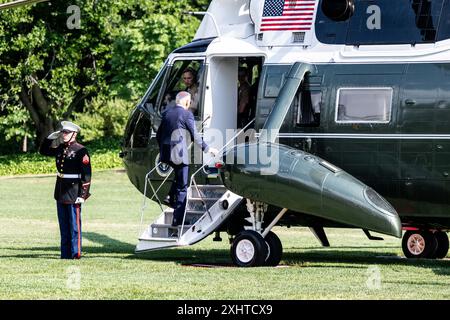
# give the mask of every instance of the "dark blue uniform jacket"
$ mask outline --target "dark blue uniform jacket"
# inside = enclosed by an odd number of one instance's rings
[[[56,182],[54,194],[54,198],[58,202],[66,204],[71,204],[75,203],[77,196],[86,199],[90,196],[89,192],[91,181],[91,164],[90,157],[86,148],[82,145],[76,142],[69,145],[67,144],[62,144],[55,148],[50,147],[53,140],[45,139],[39,151],[42,155],[55,157],[57,170],[61,174],[72,174],[79,175],[79,178],[62,178],[58,176]]]
[[[188,165],[189,163],[188,143],[187,139],[189,134],[191,139],[204,151],[208,149],[208,147],[196,130],[195,122],[193,114],[179,105],[176,105],[163,112],[162,120],[157,132],[156,138],[158,142],[160,150],[160,161],[166,163],[183,164]]]

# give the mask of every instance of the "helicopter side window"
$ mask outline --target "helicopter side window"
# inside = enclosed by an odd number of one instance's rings
[[[161,112],[175,105],[176,101],[175,100],[177,94],[181,91],[186,91],[190,93],[192,97],[192,100],[190,110],[193,112],[194,116],[199,116],[201,112],[202,100],[202,91],[204,67],[202,61],[198,60],[176,60],[173,65],[169,76],[167,79],[167,84],[162,97],[162,103],[159,111]]]
[[[393,95],[393,88],[340,88],[337,93],[336,114],[335,120],[339,123],[389,123],[390,121]]]
[[[296,123],[297,126],[306,127],[314,127],[320,125],[320,117],[322,102],[322,92],[320,91],[300,90],[295,99],[294,104],[296,107],[297,112]]]
[[[264,97],[267,98],[276,98],[280,92],[281,88],[285,81],[285,73],[279,72],[275,72],[271,73],[267,73],[266,75],[264,93]]]

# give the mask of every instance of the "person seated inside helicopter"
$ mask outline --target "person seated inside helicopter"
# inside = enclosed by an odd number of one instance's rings
[[[197,73],[193,68],[189,67],[183,71],[182,75],[182,79],[185,86],[184,92],[185,91],[190,92],[192,99],[191,105],[189,109],[195,116],[197,114],[198,104],[198,94]]]
[[[244,67],[240,67],[238,73],[239,86],[238,91],[238,109],[237,124],[238,128],[244,128],[248,124],[250,115],[250,104],[251,86],[248,79],[248,70]]]
[[[176,104],[175,100],[176,92],[169,92],[164,95],[164,98],[161,105],[161,112],[162,112],[166,110],[171,107],[175,106]]]

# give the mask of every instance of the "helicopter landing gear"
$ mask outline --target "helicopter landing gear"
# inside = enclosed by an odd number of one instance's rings
[[[252,267],[263,266],[267,256],[268,256],[268,247],[263,237],[258,233],[254,231],[250,230],[246,230],[239,233],[234,240],[231,249],[231,256],[234,264],[240,267]]]
[[[231,251],[231,256],[234,264],[241,267],[273,266],[277,266],[281,260],[282,256],[282,244],[278,236],[270,230],[279,220],[288,209],[283,209],[275,218],[269,226],[262,233],[262,228],[264,213],[267,209],[267,204],[259,202],[252,202],[247,199],[247,208],[251,216],[246,220],[252,223],[252,227],[247,227],[248,230],[243,231],[238,234],[232,242]]]
[[[449,240],[448,236],[445,232],[441,231],[436,231],[438,232],[433,233],[437,240],[438,246],[436,251],[435,256],[438,259],[442,259],[446,257],[449,250]]]
[[[423,230],[418,230],[416,231],[408,231],[404,234],[402,242],[402,248],[404,253],[407,258],[417,258],[440,259],[444,258],[447,254],[449,249],[449,241],[448,237],[446,233],[442,231],[438,231],[434,232]]]
[[[281,260],[282,256],[282,250],[283,252],[282,244],[279,238],[276,234],[271,231],[266,235],[264,239],[268,248],[268,253],[265,260],[265,265],[268,266],[277,266]]]

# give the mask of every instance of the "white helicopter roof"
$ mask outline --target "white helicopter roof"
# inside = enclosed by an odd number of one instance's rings
[[[288,64],[298,61],[313,63],[378,63],[446,61],[450,61],[450,39],[433,43],[374,45],[323,44],[317,38],[314,22],[319,8],[319,0],[287,0],[283,1],[267,0],[213,0],[196,34],[194,39],[201,39],[217,37],[210,45],[207,50],[206,55],[262,55],[266,57],[265,63],[282,64]],[[270,19],[276,19],[272,16],[279,13],[280,3],[286,6],[291,2],[296,6],[294,11],[298,19],[305,19],[301,25],[295,26],[283,22],[279,23],[265,19],[266,16],[271,15]]]

